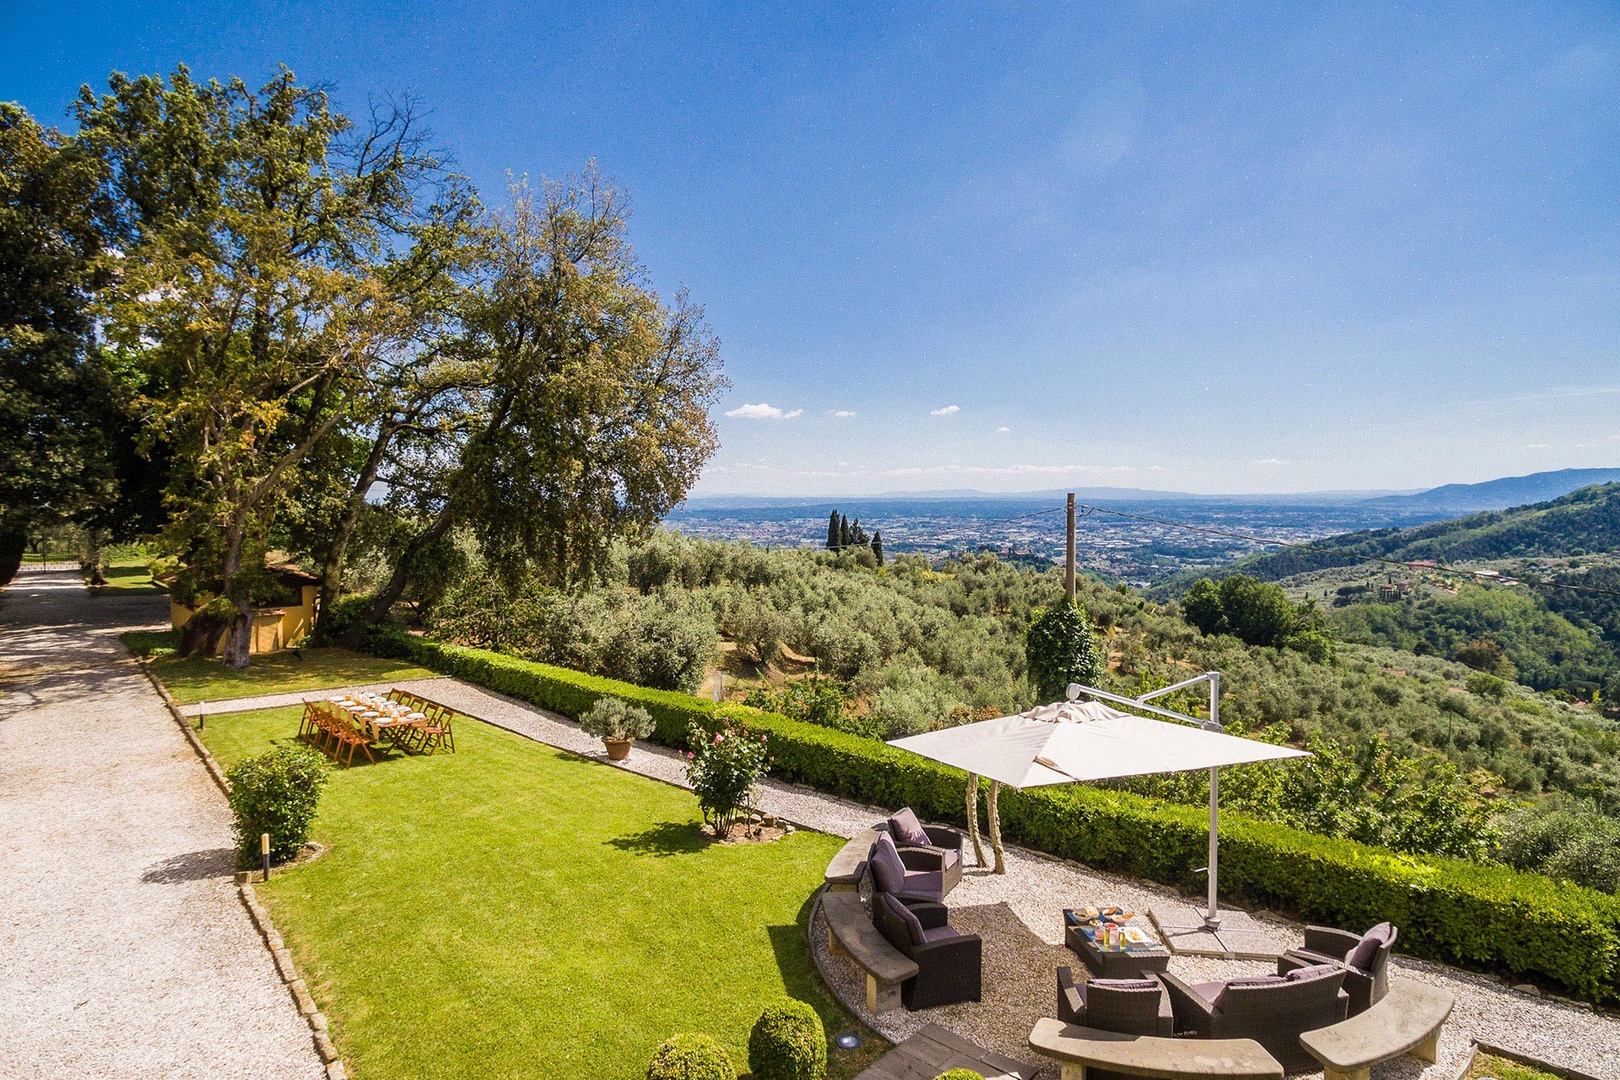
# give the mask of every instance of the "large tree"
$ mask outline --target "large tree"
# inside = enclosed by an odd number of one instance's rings
[[[722,385],[717,345],[684,293],[666,306],[650,288],[626,238],[625,196],[592,168],[574,182],[547,182],[538,193],[518,185],[507,213],[491,216],[477,232],[478,258],[461,297],[457,323],[376,426],[376,435],[353,492],[355,505],[371,497],[374,482],[387,485],[386,506],[413,527],[393,551],[390,578],[348,630],[351,641],[391,609],[427,557],[459,525],[475,539],[489,567],[510,585],[529,575],[559,587],[581,582],[596,570],[614,538],[648,529],[682,498],[717,444],[707,410]]]
[[[297,466],[367,399],[373,365],[413,332],[414,296],[441,272],[440,250],[465,212],[461,189],[424,142],[407,108],[382,107],[359,129],[331,107],[324,92],[299,85],[287,70],[256,92],[240,81],[197,83],[182,66],[169,78],[111,76],[110,93],[99,98],[85,88],[78,103],[79,140],[107,169],[105,226],[119,252],[103,308],[107,337],[143,375],[148,440],[174,456],[164,540],[187,566],[177,587],[182,598],[216,597],[206,612],[224,629],[226,663],[247,665],[255,600],[268,585],[263,562],[272,530],[293,493]]]
[[[17,105],[0,102],[0,584],[12,578],[31,530],[67,522],[94,525],[119,496],[115,453],[125,395],[117,377],[103,365],[95,347],[90,307],[101,278],[102,235],[96,221],[101,177],[100,164],[68,138],[35,122]]]

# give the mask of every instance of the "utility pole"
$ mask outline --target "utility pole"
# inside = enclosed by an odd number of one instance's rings
[[[1065,577],[1067,599],[1072,602],[1075,597],[1075,493],[1068,493],[1067,498],[1066,572]]]

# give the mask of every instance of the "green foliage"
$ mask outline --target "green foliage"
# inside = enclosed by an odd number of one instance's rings
[[[711,826],[717,839],[727,839],[732,827],[746,816],[751,808],[755,786],[768,770],[767,735],[729,724],[716,727],[698,722],[691,727],[686,777],[698,799],[705,822]]]
[[[736,1080],[737,1074],[725,1049],[712,1037],[701,1034],[677,1034],[661,1044],[651,1060],[647,1072],[647,1080]]]
[[[1499,701],[1505,698],[1509,691],[1509,682],[1483,671],[1479,671],[1469,676],[1465,684],[1470,693],[1483,697]]]
[[[753,1080],[824,1080],[827,1061],[827,1041],[821,1020],[814,1009],[806,1003],[792,999],[765,1007],[751,1030],[748,1048],[748,1061]]]
[[[985,1080],[982,1074],[968,1068],[953,1068],[937,1076],[933,1080]]]
[[[1207,635],[1231,634],[1252,645],[1295,649],[1322,663],[1331,658],[1331,639],[1324,633],[1320,618],[1312,604],[1293,604],[1280,587],[1242,575],[1234,575],[1222,579],[1218,584],[1206,578],[1194,583],[1181,603],[1187,621]]]
[[[796,719],[824,726],[850,730],[855,722],[847,715],[848,693],[833,679],[813,677],[790,681],[773,690],[755,689],[745,699],[745,704],[765,711],[778,713]]]
[[[1388,918],[1402,927],[1403,947],[1415,955],[1515,977],[1541,980],[1591,1001],[1620,1000],[1620,899],[1531,873],[1434,856],[1405,855],[1231,813],[1221,816],[1222,886],[1231,899],[1294,912],[1304,919],[1335,925],[1368,925]],[[863,737],[736,705],[720,705],[685,695],[646,690],[508,657],[411,639],[407,644],[417,662],[574,717],[605,693],[645,703],[657,721],[656,740],[678,748],[693,725],[712,731],[717,719],[769,736],[772,776],[873,806],[911,806],[926,819],[962,824],[964,773]],[[1002,793],[1000,811],[1007,840],[1110,872],[1124,873],[1196,891],[1207,854],[1207,816],[1202,809],[1074,784]]]
[[[1596,811],[1590,804],[1565,798],[1556,798],[1525,806],[1501,816],[1501,838],[1497,855],[1505,864],[1610,893],[1620,893],[1620,824]]]
[[[1580,626],[1547,607],[1554,598],[1552,590],[1544,596],[1508,586],[1465,584],[1453,596],[1442,592],[1416,601],[1398,604],[1366,603],[1335,610],[1329,620],[1343,640],[1383,645],[1451,657],[1471,668],[1546,691],[1586,680],[1601,682],[1612,672],[1620,672],[1620,660],[1598,626]],[[1570,614],[1581,619],[1583,613],[1572,610]]]
[[[1078,603],[1063,603],[1037,615],[1029,628],[1026,638],[1026,657],[1031,680],[1042,703],[1064,701],[1067,686],[1073,682],[1095,687],[1101,680],[1105,664],[1098,654],[1094,633],[1084,607]]]
[[[328,765],[323,755],[305,746],[286,746],[236,764],[226,774],[231,789],[228,797],[234,816],[238,867],[249,868],[260,862],[260,835],[269,833],[272,858],[280,862],[296,855],[306,842],[316,814],[322,788],[328,780]]]
[[[617,697],[604,697],[599,699],[579,717],[580,727],[587,733],[600,738],[618,740],[645,738],[653,733],[655,725],[647,710],[638,705],[632,705]]]
[[[612,589],[571,596],[530,583],[511,593],[486,575],[468,575],[451,589],[429,619],[429,627],[445,641],[483,648],[490,648],[654,688],[690,691],[700,685],[718,641],[713,615],[707,604],[681,593],[634,596]]]

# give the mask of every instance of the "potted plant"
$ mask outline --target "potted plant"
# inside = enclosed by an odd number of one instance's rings
[[[647,710],[614,697],[599,698],[579,719],[581,729],[602,739],[610,760],[618,761],[627,759],[633,738],[646,738],[654,732],[654,723]]]

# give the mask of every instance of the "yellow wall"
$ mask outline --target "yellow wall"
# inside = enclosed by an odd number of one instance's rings
[[[256,609],[250,652],[256,654],[280,650],[301,639],[313,629],[318,587],[304,584],[301,588],[301,604],[297,606]],[[185,626],[195,613],[194,609],[178,603],[171,597],[171,625],[177,630]]]

